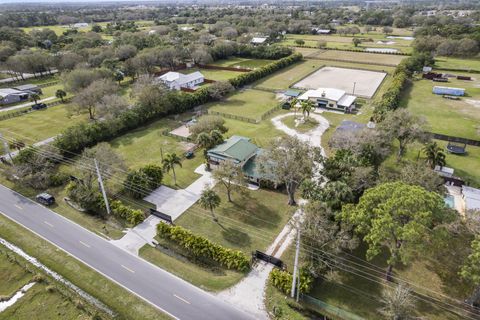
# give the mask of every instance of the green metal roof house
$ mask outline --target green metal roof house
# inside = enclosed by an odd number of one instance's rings
[[[247,161],[253,156],[254,156],[259,148],[255,144],[251,143],[249,138],[234,135],[227,140],[221,144],[217,146],[212,149],[208,150],[207,154],[212,165],[217,165],[223,161],[232,161],[236,164],[242,165]]]
[[[269,180],[273,182],[275,181],[274,177],[268,177],[259,171],[257,161],[258,157],[264,150],[251,143],[249,138],[238,136],[232,136],[226,141],[212,149],[208,150],[207,154],[209,159],[209,163],[213,169],[223,161],[231,161],[242,168],[242,170],[246,178],[251,182],[259,185],[261,180]]]

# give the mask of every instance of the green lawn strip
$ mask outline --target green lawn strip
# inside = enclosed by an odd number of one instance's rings
[[[209,291],[220,291],[232,286],[244,277],[243,273],[225,269],[220,267],[215,270],[207,267],[203,267],[198,264],[191,262],[186,259],[180,259],[177,257],[173,257],[149,245],[146,245],[140,249],[139,255],[143,258],[167,271],[172,273],[191,283],[196,286]]]
[[[226,59],[218,60],[210,64],[225,67],[231,67],[250,68],[252,69],[261,67],[273,62],[272,60],[262,59],[252,59],[236,57],[232,57],[228,59]]]
[[[236,71],[222,70],[211,69],[193,68],[188,68],[190,69],[181,70],[180,72],[185,74],[189,74],[198,71],[202,73],[206,79],[218,81],[226,81],[237,76],[242,74],[243,72]]]
[[[454,79],[449,79],[449,83],[441,85],[442,86],[465,88],[467,96],[463,97],[459,100],[451,100],[443,98],[442,95],[437,95],[432,93],[433,87],[441,84],[428,80],[416,80],[410,83],[405,90],[402,96],[401,105],[408,108],[414,114],[425,117],[428,121],[432,132],[476,140],[480,140],[480,116],[479,107],[474,106],[474,103],[480,104],[480,87],[478,87],[478,81],[465,81]]]
[[[264,250],[270,245],[293,214],[295,208],[287,206],[287,197],[284,193],[262,189],[253,191],[243,187],[241,194],[237,193],[233,194],[233,203],[228,202],[224,188],[217,185],[214,190],[220,195],[222,202],[215,212],[219,220],[217,224],[213,221],[209,212],[202,208],[198,203],[192,206],[176,220],[177,224],[190,230],[195,234],[203,236],[214,242],[223,246],[243,251],[248,255],[254,250]]]
[[[301,133],[304,133],[310,131],[318,126],[318,122],[314,119],[310,117],[305,122],[297,124],[295,121],[295,119],[301,120],[303,117],[300,112],[299,114],[298,112],[297,116],[291,115],[293,116],[288,116],[282,119],[282,122],[290,128],[295,130]]]
[[[229,137],[233,135],[239,135],[251,138],[252,142],[261,147],[267,147],[272,139],[282,136],[285,136],[286,134],[276,129],[273,125],[270,119],[266,119],[257,124],[254,124],[232,119],[225,119],[225,126],[229,129],[225,136]],[[279,110],[271,116],[273,117],[279,114],[287,112],[283,110]]]
[[[53,82],[58,81],[60,80],[59,76],[55,74],[51,74],[53,75],[47,75],[30,78],[23,80],[19,78],[21,80],[18,81],[0,84],[0,87],[4,88],[15,87],[20,85],[29,84],[34,84],[39,85]],[[47,88],[45,86],[42,90],[42,92],[44,88]]]
[[[24,269],[18,265],[14,263],[9,261],[5,255],[0,252],[0,297],[9,297],[25,285],[31,281],[32,275]]]
[[[435,66],[439,68],[455,69],[464,70],[475,70],[480,71],[480,60],[477,58],[470,58],[472,59],[464,58],[442,57],[435,57]]]
[[[289,86],[294,84],[309,74],[313,72],[323,66],[323,63],[318,61],[312,60],[304,60],[287,67],[280,70],[258,81],[253,84],[255,86],[273,89],[287,89]]]
[[[96,297],[116,312],[126,319],[170,319],[167,316],[149,304],[123,288],[102,276],[95,271],[46,241],[8,219],[0,214],[0,236],[11,243],[19,247],[28,254],[34,256],[43,264],[54,271],[60,274],[83,290]],[[44,317],[41,319],[49,319]]]
[[[175,153],[179,156],[183,156],[185,152],[194,145],[191,143],[185,142],[163,134],[165,130],[169,131],[181,125],[180,121],[175,121],[165,118],[156,121],[144,127],[129,132],[109,142],[113,149],[120,154],[125,161],[126,165],[131,169],[137,169],[149,164],[154,164],[161,165],[162,157],[168,153]],[[201,176],[193,172],[194,170],[203,163],[203,150],[197,150],[193,159],[183,159],[181,168],[177,166],[175,170],[177,178],[177,186],[174,185],[173,173],[169,172],[164,174],[163,184],[175,188],[185,188]]]
[[[360,63],[368,64],[369,62],[373,63],[395,65],[399,64],[406,56],[399,55],[385,54],[374,53],[360,52],[344,51],[334,50],[326,50],[324,51],[320,51],[318,54],[310,56],[319,59],[327,59],[344,60],[349,62]]]
[[[234,93],[227,98],[221,101],[209,103],[205,105],[206,109],[216,112],[224,113],[254,119],[259,119],[266,112],[277,106],[279,102],[276,98],[275,93],[251,89],[246,89],[239,92]]]
[[[4,135],[23,140],[27,144],[31,143],[34,141],[40,141],[59,134],[65,129],[77,123],[86,121],[87,116],[83,114],[68,116],[64,103],[59,105],[20,116],[0,121],[0,129]],[[12,135],[8,132],[13,132],[18,135]]]
[[[55,291],[51,292],[47,291],[47,286],[41,283],[37,283],[20,299],[12,306],[0,313],[0,319],[53,319],[82,319],[87,320],[92,318],[85,312],[84,312],[71,301],[64,297],[59,293]]]

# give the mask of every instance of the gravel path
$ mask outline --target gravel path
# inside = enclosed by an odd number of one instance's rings
[[[249,274],[233,287],[218,293],[218,297],[235,305],[240,309],[252,315],[257,319],[270,319],[264,304],[265,294],[265,288],[268,277],[274,266],[260,260],[252,269]],[[271,120],[276,128],[291,136],[295,136],[299,139],[315,147],[321,148],[322,155],[326,155],[321,145],[321,137],[329,126],[329,122],[323,117],[317,114],[312,114],[309,116],[318,121],[319,125],[310,131],[302,134],[284,124],[281,120],[286,117],[293,115],[295,113],[290,113],[276,116]],[[301,216],[302,210],[298,209],[267,250],[266,253],[279,258],[292,242],[295,237],[296,232],[291,223]],[[306,200],[300,200],[298,204],[303,205]]]

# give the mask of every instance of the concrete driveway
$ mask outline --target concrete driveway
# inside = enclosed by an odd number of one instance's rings
[[[206,185],[214,186],[215,182],[210,172],[205,171],[204,165],[202,165],[194,171],[202,176],[185,189],[177,190],[164,186],[159,187],[150,194],[144,200],[153,204],[156,206],[157,211],[170,215],[174,221],[179,217],[194,204],[198,201],[205,186]],[[149,242],[151,245],[156,233],[156,227],[161,220],[157,217],[153,216],[149,216],[145,221],[133,228],[127,231],[125,236],[118,240],[113,240],[112,243],[134,254],[138,255],[139,249]]]

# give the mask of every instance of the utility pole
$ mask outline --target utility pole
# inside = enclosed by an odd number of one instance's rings
[[[356,82],[354,82],[353,89],[352,95],[353,94],[354,96],[355,92]]]
[[[106,193],[102,177],[99,169],[98,164],[96,159],[94,159],[94,162],[98,179],[99,186],[101,190],[104,200],[106,208],[108,214],[110,214],[110,210],[108,198]]]
[[[3,138],[2,134],[0,132],[0,140],[4,141],[3,142],[4,148],[4,150],[8,155],[12,164],[13,164],[13,158],[11,154],[9,146],[7,140]]]
[[[297,222],[297,234],[296,247],[294,265],[294,269],[292,281],[291,298],[295,298],[296,281],[298,269],[298,262],[300,247],[300,226],[298,220]]]

